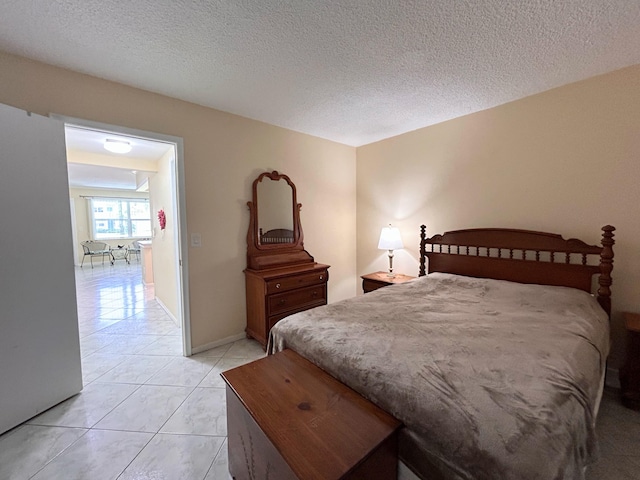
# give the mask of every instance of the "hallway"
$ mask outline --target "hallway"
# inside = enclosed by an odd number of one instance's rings
[[[97,264],[94,268],[76,268],[80,339],[84,388],[81,393],[0,436],[0,479],[70,480],[75,479],[178,479],[211,480],[228,479],[226,443],[226,410],[224,384],[218,373],[263,356],[264,352],[255,341],[242,340],[187,358],[182,356],[182,331],[154,299],[153,287],[143,285],[140,264],[117,262],[115,266]]]

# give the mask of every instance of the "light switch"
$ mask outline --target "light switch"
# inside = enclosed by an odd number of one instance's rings
[[[201,247],[202,245],[201,238],[201,234],[199,233],[192,233],[191,236],[191,246],[194,247]]]

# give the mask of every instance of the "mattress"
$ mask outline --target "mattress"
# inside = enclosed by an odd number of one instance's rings
[[[386,287],[355,298],[295,314],[279,322],[271,331],[269,351],[273,353],[289,347],[404,422],[400,437],[399,458],[422,479],[584,479],[584,467],[596,458],[595,416],[609,344],[609,318],[590,294],[572,288],[532,285],[435,273],[408,283]]]

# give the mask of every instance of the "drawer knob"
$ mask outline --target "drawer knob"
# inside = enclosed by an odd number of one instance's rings
[[[323,275],[320,275],[320,278],[318,279],[323,280]]]
[[[278,290],[281,286],[281,284],[279,283],[278,284],[277,282],[276,287]]]
[[[318,296],[318,292],[317,291],[313,291],[312,295],[313,297],[317,297]]]
[[[287,302],[286,301],[285,299],[281,299],[279,302],[279,305],[283,305]]]

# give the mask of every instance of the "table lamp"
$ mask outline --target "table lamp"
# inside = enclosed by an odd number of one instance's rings
[[[390,223],[389,226],[382,228],[378,245],[378,249],[388,250],[389,262],[389,271],[387,275],[389,277],[394,277],[393,268],[393,251],[395,250],[404,248],[399,229],[396,227],[392,227]]]

